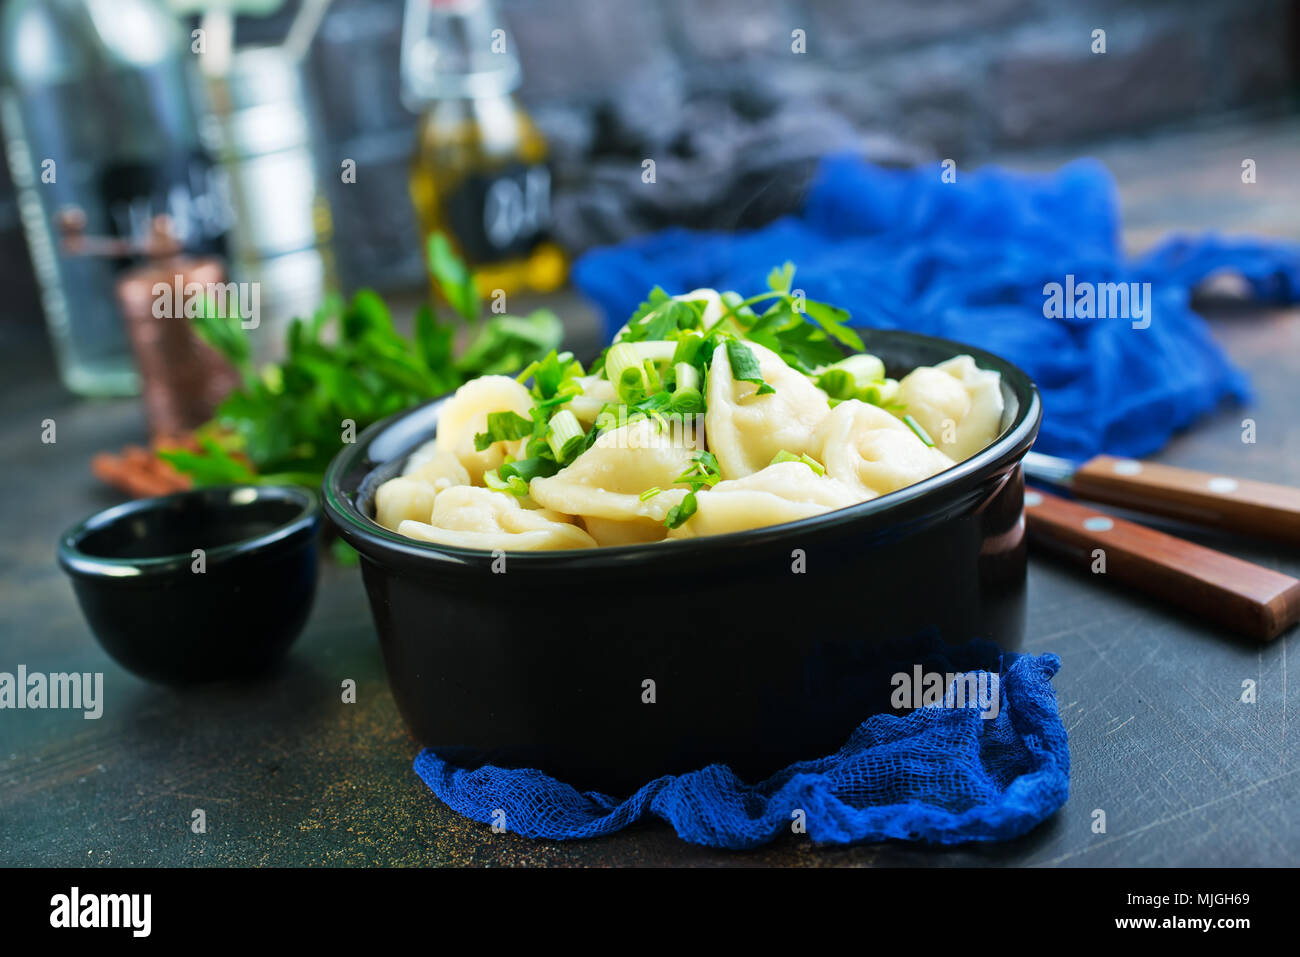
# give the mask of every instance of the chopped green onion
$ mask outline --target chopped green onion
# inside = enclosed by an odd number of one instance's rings
[[[923,427],[918,423],[912,415],[908,414],[902,417],[903,422],[917,435],[926,446],[933,448],[935,444]]]
[[[830,368],[841,368],[851,373],[857,381],[864,384],[870,382],[879,381],[885,379],[885,367],[883,361],[877,356],[867,353],[858,353],[833,364]]]
[[[773,465],[788,462],[798,462],[806,465],[814,471],[818,476],[825,476],[826,468],[819,462],[806,453],[797,456],[786,450],[782,449],[773,458],[769,464]]]
[[[527,494],[529,489],[528,483],[516,474],[504,479],[500,476],[498,470],[490,470],[484,473],[484,483],[487,488],[521,497]]]
[[[512,411],[488,413],[487,418],[487,432],[474,435],[475,450],[483,451],[498,441],[512,441],[531,436],[535,425],[531,419],[526,419]]]
[[[685,361],[674,366],[676,381],[675,388],[671,398],[673,412],[684,413],[697,413],[704,410],[705,403],[701,388],[700,372],[692,365]]]
[[[676,341],[655,340],[653,341],[644,341],[629,344],[643,362],[647,360],[657,363],[667,363],[672,360],[677,346]]]
[[[817,475],[822,476],[826,475],[826,468],[819,462],[806,453],[800,455],[799,460],[810,467]]]
[[[656,486],[645,490],[639,496],[640,501],[644,502],[649,500],[661,493],[662,489]]]
[[[627,404],[634,404],[652,392],[646,373],[645,367],[633,344],[620,342],[610,347],[605,357],[605,367],[606,377],[614,386],[618,399]]]
[[[841,399],[862,397],[865,391],[877,385],[885,379],[885,370],[883,362],[874,355],[863,353],[848,357],[825,367],[817,379],[817,385],[831,397]]]
[[[858,393],[858,385],[852,374],[848,370],[832,366],[821,373],[816,382],[817,387],[826,392],[829,397],[842,400],[855,397]]]
[[[899,393],[899,382],[894,379],[884,379],[883,381],[871,383],[861,391],[860,399],[874,405],[885,406],[893,402]]]
[[[646,358],[643,362],[644,379],[648,384],[647,391],[651,394],[661,391],[663,387],[663,378],[660,373],[657,364],[652,360]]]
[[[672,507],[668,512],[664,524],[671,529],[678,528],[688,520],[697,510],[697,502],[694,490],[688,492],[679,504]]]
[[[586,437],[581,425],[570,410],[564,409],[550,419],[546,440],[558,463],[562,465],[566,464],[585,448]]]

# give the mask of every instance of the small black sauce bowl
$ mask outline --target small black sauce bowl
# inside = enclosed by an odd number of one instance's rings
[[[114,660],[142,678],[169,684],[187,684],[250,676],[276,663],[302,631],[315,593],[320,512],[317,496],[310,490],[287,486],[213,486],[161,497],[133,501],[96,513],[63,533],[58,546],[58,562],[69,575],[80,606],[97,640]],[[195,549],[203,549],[203,572],[197,571]]]
[[[441,398],[376,423],[334,457],[324,480],[324,509],[345,540],[356,548],[392,690],[403,718],[417,740],[454,764],[538,768],[582,789],[623,795],[657,777],[723,762],[747,780],[758,780],[792,763],[833,753],[865,718],[891,708],[892,677],[921,663],[927,672],[997,667],[999,653],[1022,643],[1026,566],[1021,460],[1037,435],[1042,408],[1036,387],[1020,369],[993,354],[959,343],[898,331],[860,329],[867,350],[881,357],[891,377],[965,353],[1001,375],[1005,408],[1001,434],[991,445],[943,473],[871,501],[792,523],[703,538],[582,550],[498,554],[410,540],[378,525],[372,518],[375,488],[399,472],[409,452],[435,434]]]

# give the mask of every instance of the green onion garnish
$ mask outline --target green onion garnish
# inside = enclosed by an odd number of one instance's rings
[[[902,417],[903,422],[917,435],[926,446],[933,448],[935,444],[931,438],[921,425],[916,421],[912,415],[908,414]]]
[[[883,362],[874,355],[863,353],[844,358],[825,367],[817,378],[816,384],[832,398],[837,399],[860,398],[867,402],[866,393],[885,380],[885,370]]]
[[[657,486],[644,490],[639,496],[639,500],[643,502],[647,501],[660,494],[662,490]]]
[[[819,476],[825,475],[826,471],[825,467],[819,462],[806,453],[797,456],[786,450],[782,449],[773,458],[769,464],[773,465],[788,462],[799,462],[808,466]]]
[[[546,440],[557,462],[562,465],[566,464],[580,452],[585,449],[586,437],[581,425],[570,410],[564,409],[550,419]]]
[[[858,392],[858,386],[852,374],[847,370],[832,366],[821,373],[815,384],[832,398],[842,400],[855,397]]]
[[[883,381],[871,383],[863,389],[859,397],[864,401],[874,405],[883,407],[893,403],[899,392],[899,384],[897,380],[891,379],[884,379]]]
[[[686,522],[697,511],[697,502],[694,490],[688,492],[679,504],[671,508],[667,514],[665,521],[666,526],[671,529],[677,528]]]
[[[516,475],[512,475],[508,478],[503,479],[499,474],[498,470],[490,470],[484,473],[484,483],[487,488],[515,495],[521,497],[528,493],[529,485],[525,480]]]
[[[605,357],[605,368],[606,378],[614,385],[616,393],[621,402],[634,405],[652,391],[646,373],[645,367],[633,344],[620,342],[610,347]]]
[[[682,361],[674,366],[676,382],[671,398],[671,411],[681,413],[698,413],[704,410],[705,402],[701,389],[701,379],[699,371],[692,365]]]

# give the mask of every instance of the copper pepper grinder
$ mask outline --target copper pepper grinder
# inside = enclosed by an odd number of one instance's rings
[[[240,376],[230,363],[196,334],[185,310],[185,298],[197,283],[206,291],[225,281],[225,270],[219,258],[185,255],[168,216],[157,216],[152,220],[150,238],[142,244],[114,238],[85,236],[85,214],[73,207],[58,214],[64,249],[70,254],[110,257],[144,256],[145,262],[121,272],[116,283],[116,293],[142,384],[142,397],[152,439],[179,438],[210,419],[219,402],[239,384]]]

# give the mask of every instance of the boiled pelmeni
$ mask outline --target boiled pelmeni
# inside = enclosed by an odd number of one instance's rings
[[[883,409],[857,400],[848,400],[836,405],[817,429],[813,456],[825,466],[827,474],[859,492],[882,495],[918,482],[952,466],[954,461],[938,449],[929,447],[904,423]]]
[[[564,520],[564,516],[542,509],[527,509],[511,494],[478,487],[458,486],[439,493],[434,500],[431,517],[426,523],[407,519],[401,522],[396,531],[411,538],[442,544],[476,549],[512,551],[569,549],[595,547],[595,540],[582,529]]]
[[[526,440],[498,441],[482,451],[475,450],[474,435],[487,431],[487,418],[490,413],[510,411],[529,419],[533,398],[525,387],[508,376],[493,375],[476,378],[461,386],[442,408],[438,420],[435,446],[436,450],[453,453],[467,471],[473,484],[481,483],[485,472],[499,467],[507,455],[518,458]]]
[[[910,414],[928,433],[938,448],[955,461],[962,461],[989,445],[1000,432],[1003,403],[999,372],[979,368],[970,355],[960,355],[932,367],[918,367],[900,381],[897,400],[902,406],[901,414]]]
[[[766,466],[782,450],[795,455],[812,454],[815,447],[814,431],[830,412],[827,394],[812,384],[806,376],[790,367],[775,353],[756,343],[746,342],[745,346],[755,355],[763,378],[776,391],[757,396],[758,385],[734,380],[725,344],[716,347],[708,379],[705,430],[707,444],[718,460],[723,479],[737,479],[755,473]]]
[[[686,522],[667,534],[672,539],[722,534],[789,522],[849,506],[873,497],[875,493],[854,488],[829,476],[819,475],[804,462],[780,462],[743,478],[721,482],[711,489],[697,493],[697,511]]]
[[[529,496],[541,506],[569,515],[617,521],[662,522],[671,507],[681,501],[687,490],[684,486],[672,487],[678,478],[691,466],[698,438],[678,424],[644,418],[602,433],[592,446],[554,476],[533,479],[529,488]],[[662,492],[643,501],[640,495],[651,488],[661,488]]]

